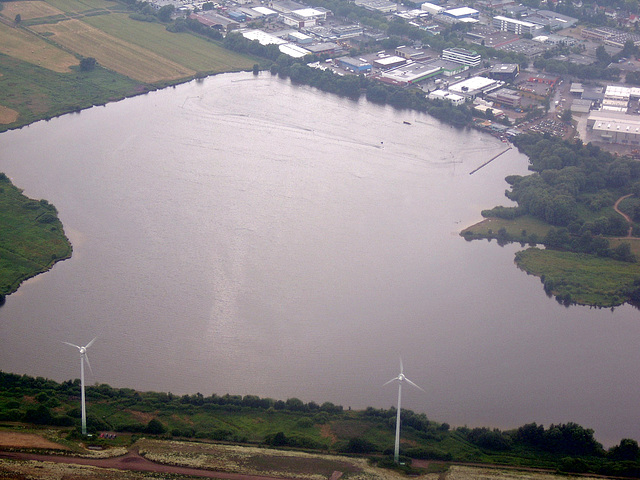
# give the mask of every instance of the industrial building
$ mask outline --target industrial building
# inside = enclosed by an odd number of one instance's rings
[[[459,48],[450,48],[448,49],[444,49],[442,53],[442,59],[472,67],[480,66],[481,62],[481,55],[474,51],[470,51],[465,49]]]
[[[221,31],[225,34],[240,27],[239,23],[227,17],[223,16],[211,11],[207,11],[205,12],[193,13],[189,15],[189,19],[195,19],[200,23],[210,28]]]
[[[352,38],[357,37],[363,35],[364,30],[362,26],[352,24],[352,25],[335,26],[331,28],[332,32],[336,35],[336,38],[343,39]]]
[[[317,25],[318,21],[322,21],[326,20],[326,11],[317,10],[312,8],[297,9],[289,13],[283,14],[280,17],[283,23],[289,26],[299,29],[307,27],[311,27]]]
[[[440,72],[440,67],[425,64],[418,62],[412,62],[386,71],[381,73],[379,79],[384,82],[399,85],[407,85],[414,84],[439,74]]]
[[[388,56],[384,57],[378,58],[373,61],[373,65],[377,68],[381,69],[386,70],[400,66],[405,64],[408,62],[405,58],[397,56]]]
[[[262,15],[263,17],[268,18],[277,18],[278,14],[276,11],[266,7],[262,6],[257,6],[259,7],[252,7],[251,10],[253,10]]]
[[[501,30],[512,32],[519,35],[528,34],[535,36],[542,32],[545,26],[536,23],[500,16],[495,16],[493,19],[493,26]]]
[[[432,100],[442,100],[447,101],[456,106],[461,105],[465,103],[466,99],[465,97],[460,95],[443,90],[436,90],[428,93],[428,98]]]
[[[477,96],[489,93],[502,87],[504,83],[500,81],[477,76],[470,78],[449,86],[447,90],[462,95],[469,98],[474,98]]]
[[[591,129],[594,140],[612,143],[636,145],[640,145],[640,117],[617,112],[594,111],[589,114],[587,121],[587,127]]]
[[[469,7],[461,7],[457,8],[451,9],[441,12],[443,16],[446,16],[454,19],[459,20],[466,18],[477,18],[479,15],[479,11]]]
[[[251,41],[256,40],[262,45],[269,45],[273,44],[278,45],[283,45],[289,42],[276,36],[272,35],[260,30],[250,30],[246,31],[241,31],[243,37]]]
[[[355,4],[369,10],[373,11],[377,11],[383,13],[392,13],[397,11],[398,4],[392,2],[388,0],[355,0]]]
[[[359,59],[346,56],[336,59],[337,64],[341,67],[345,69],[353,72],[357,74],[370,72],[372,68],[372,63]]]
[[[425,11],[431,14],[432,15],[437,15],[445,11],[445,8],[435,4],[428,2],[426,2],[421,5],[421,10]]]
[[[441,74],[446,77],[449,77],[457,75],[469,69],[467,65],[460,64],[453,62],[441,59],[435,59],[425,63],[430,65],[439,67],[441,70]]]
[[[430,59],[428,53],[421,49],[417,49],[412,47],[404,46],[397,46],[394,51],[395,55],[405,58],[406,60],[419,61],[423,61]]]
[[[509,89],[505,88],[501,88],[486,95],[486,98],[502,106],[507,106],[513,108],[519,108],[521,104],[521,97],[516,90]]]
[[[500,80],[507,82],[514,82],[519,73],[519,64],[495,64],[491,69],[489,73],[491,77],[495,79]]]

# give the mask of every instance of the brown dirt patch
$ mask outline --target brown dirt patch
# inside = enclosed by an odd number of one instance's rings
[[[330,439],[332,443],[335,443],[338,439],[338,437],[332,432],[331,427],[329,424],[325,424],[320,427],[320,432],[322,437]]]
[[[19,115],[17,111],[11,109],[0,105],[0,124],[10,124],[14,122],[18,119]]]
[[[68,448],[64,446],[46,439],[36,434],[12,432],[8,431],[0,431],[0,447],[25,448],[50,449],[57,449],[68,450]]]
[[[155,418],[155,416],[154,415],[149,413],[130,410],[125,410],[125,411],[137,420],[141,422],[141,423],[147,423],[151,420]]]

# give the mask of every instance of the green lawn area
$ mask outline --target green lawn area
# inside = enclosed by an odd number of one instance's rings
[[[44,200],[38,201],[27,198],[14,186],[4,174],[0,174],[0,295],[9,294],[16,290],[22,281],[49,269],[57,261],[71,256],[71,245],[66,237],[54,207]]]
[[[516,264],[528,273],[541,277],[547,291],[558,297],[567,303],[575,302],[579,304],[606,307],[617,306],[629,300],[629,293],[634,287],[634,281],[640,278],[640,264],[623,262],[591,255],[546,249],[530,248],[516,254]]]
[[[200,72],[217,73],[250,69],[257,60],[225,49],[215,43],[188,33],[171,33],[166,30],[165,26],[159,23],[143,22],[133,20],[126,14],[113,13],[109,15],[86,17],[81,20],[111,35],[142,47],[193,70]]]
[[[19,112],[19,120],[10,124],[0,124],[0,132],[28,124],[41,119],[51,118],[66,113],[130,96],[147,90],[147,87],[119,74],[100,68],[87,72],[58,73],[0,53],[0,66],[2,73],[0,80],[0,104]]]
[[[524,215],[512,220],[493,217],[488,218],[463,230],[460,235],[472,238],[483,238],[494,235],[503,227],[511,237],[520,238],[524,230],[527,236],[534,234],[540,239],[544,237],[552,227],[548,224],[530,215]],[[464,233],[469,231],[470,234]]]
[[[46,0],[46,2],[64,12],[73,14],[76,13],[80,13],[90,11],[97,9],[105,9],[114,8],[112,7],[118,3],[106,0]]]

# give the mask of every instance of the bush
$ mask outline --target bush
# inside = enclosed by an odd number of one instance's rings
[[[376,446],[372,443],[364,439],[358,437],[354,437],[349,440],[347,444],[342,450],[343,452],[350,453],[356,453],[361,454],[374,452],[378,450]]]
[[[156,435],[160,435],[165,433],[166,432],[166,428],[160,421],[156,419],[151,419],[148,423],[144,430],[144,432],[149,434]]]

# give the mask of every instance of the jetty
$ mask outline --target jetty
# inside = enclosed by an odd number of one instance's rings
[[[513,148],[510,145],[508,148],[501,152],[496,155],[469,173],[471,175],[475,173],[479,170],[487,165],[508,151]]]

